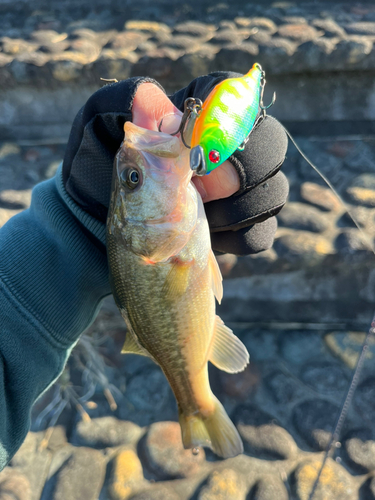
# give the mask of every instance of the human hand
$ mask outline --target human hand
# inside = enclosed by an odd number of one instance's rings
[[[229,78],[228,73],[218,73],[196,79],[187,87],[168,98],[155,81],[143,78],[133,78],[103,87],[92,96],[78,114],[73,124],[63,166],[63,177],[67,191],[80,206],[102,222],[106,221],[109,201],[114,157],[123,139],[123,124],[129,120],[142,127],[156,130],[163,117],[163,132],[175,130],[182,114],[177,108],[182,109],[185,98],[191,96],[205,99],[212,88],[224,78]],[[257,252],[271,247],[277,225],[274,216],[285,203],[288,191],[288,186],[285,176],[278,171],[285,157],[287,142],[286,136],[280,124],[270,116],[252,133],[244,151],[235,153],[229,160],[205,177],[193,179],[202,196],[212,234],[212,245],[215,250],[241,255]]]

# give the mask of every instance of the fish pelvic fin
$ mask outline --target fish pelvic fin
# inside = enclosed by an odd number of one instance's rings
[[[134,354],[141,355],[149,357],[149,355],[147,351],[142,347],[139,344],[135,339],[133,335],[132,335],[129,330],[126,335],[126,338],[123,346],[121,352],[123,354]]]
[[[219,369],[229,373],[237,373],[243,371],[249,362],[249,354],[243,343],[239,340],[237,336],[233,334],[232,330],[226,326],[219,316],[216,315],[214,331],[211,347],[208,359]]]
[[[211,248],[209,256],[209,264],[211,275],[211,286],[215,296],[219,304],[220,304],[223,296],[223,292],[222,277],[220,269],[215,256]]]
[[[181,409],[179,415],[179,420],[181,428],[183,445],[186,449],[201,446],[210,447],[214,453],[221,457],[226,458],[234,457],[243,452],[243,444],[236,428],[228,416],[224,408],[214,395],[214,412],[209,416],[204,416],[200,414],[186,416]]]

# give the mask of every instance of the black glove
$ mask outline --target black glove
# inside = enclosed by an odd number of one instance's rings
[[[230,159],[240,176],[240,191],[233,196],[205,204],[208,219],[212,233],[212,245],[214,250],[233,253],[237,255],[255,253],[272,246],[273,240],[277,225],[276,219],[271,217],[284,206],[288,192],[288,185],[285,177],[279,170],[284,160],[287,147],[287,137],[281,125],[273,117],[267,117],[253,131],[243,152],[236,151]],[[105,86],[93,94],[76,116],[71,131],[63,164],[63,178],[68,193],[85,211],[105,223],[109,204],[114,157],[123,139],[123,128],[125,121],[132,120],[131,109],[133,100],[137,89],[140,84],[147,81],[159,85],[156,81],[148,78],[137,77]],[[183,112],[185,98],[192,96],[204,100],[215,85],[224,79],[238,75],[234,73],[218,72],[196,79],[188,86],[170,97],[173,103]]]

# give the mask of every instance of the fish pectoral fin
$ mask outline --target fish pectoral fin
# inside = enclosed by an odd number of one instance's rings
[[[149,355],[145,349],[139,345],[139,344],[135,339],[133,335],[128,331],[126,335],[126,338],[124,344],[122,348],[121,353],[125,354],[129,353],[130,354],[134,354],[146,356],[150,356]]]
[[[215,296],[220,305],[223,295],[222,277],[220,269],[215,256],[211,248],[209,256],[209,265],[211,273],[211,286]]]
[[[182,261],[175,259],[168,274],[167,273],[166,279],[162,288],[162,292],[167,299],[175,299],[176,297],[180,297],[184,295],[187,289],[189,284],[190,270],[194,260],[188,261]]]
[[[244,345],[223,322],[219,316],[216,316],[215,327],[210,354],[208,360],[218,368],[229,373],[235,373],[243,371],[249,362],[249,353]]]

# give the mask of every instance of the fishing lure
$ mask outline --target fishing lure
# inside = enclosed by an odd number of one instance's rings
[[[215,86],[203,104],[199,99],[189,98],[185,101],[184,113],[178,130],[170,135],[181,133],[181,138],[186,147],[191,147],[190,160],[191,169],[201,176],[207,174],[220,165],[233,154],[236,149],[243,149],[251,132],[259,119],[265,116],[265,111],[275,102],[275,93],[269,106],[263,106],[263,94],[266,81],[265,73],[259,64],[255,63],[248,73],[243,76],[224,80]],[[260,108],[263,113],[258,113]],[[162,121],[159,126],[160,132]]]

